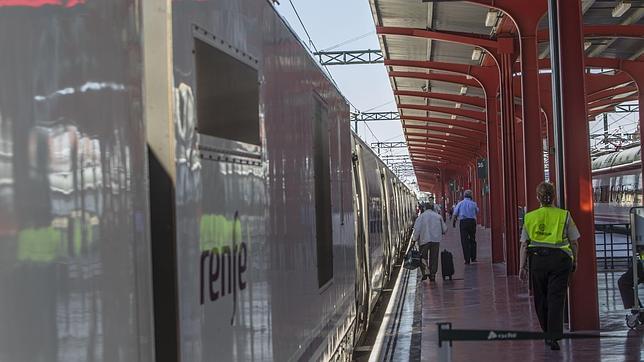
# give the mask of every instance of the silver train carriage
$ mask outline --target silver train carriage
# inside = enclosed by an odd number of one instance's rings
[[[0,289],[0,361],[135,361],[174,360],[189,361],[347,359],[391,270],[412,220],[416,202],[413,195],[350,130],[348,104],[268,2],[255,0],[96,1],[92,0],[13,0],[0,3]]]
[[[641,150],[640,145],[617,152],[611,153],[597,157],[592,163],[592,176],[594,203],[595,222],[606,224],[624,224],[629,223],[629,208],[642,205],[642,183]]]

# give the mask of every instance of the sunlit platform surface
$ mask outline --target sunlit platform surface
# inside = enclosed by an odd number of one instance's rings
[[[464,266],[458,231],[450,228],[441,245],[441,250],[448,249],[453,253],[456,270],[453,281],[440,281],[440,268],[437,282],[416,282],[416,278],[409,278],[408,292],[418,286],[415,313],[405,313],[402,317],[410,320],[400,325],[415,324],[412,333],[405,328],[400,332],[413,335],[398,335],[398,347],[393,360],[407,360],[440,361],[437,334],[437,322],[451,322],[454,329],[493,329],[541,331],[526,284],[515,277],[506,277],[504,264],[491,265],[489,231],[478,229],[477,234],[479,255],[478,262],[468,266]],[[452,361],[633,361],[641,361],[644,357],[644,329],[629,331],[624,322],[625,314],[617,287],[617,280],[621,272],[598,274],[601,332],[620,337],[612,338],[561,341],[561,351],[551,351],[542,340],[528,341],[454,342],[451,353]],[[422,316],[421,323],[413,323],[414,317],[417,321]]]

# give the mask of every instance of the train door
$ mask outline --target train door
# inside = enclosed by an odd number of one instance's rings
[[[366,204],[364,174],[362,167],[362,154],[360,144],[352,137],[353,148],[352,163],[354,205],[356,244],[356,330],[358,334],[364,331],[368,326],[371,313],[370,302],[370,297],[371,293],[370,282],[368,241],[367,215],[365,214],[367,209]]]
[[[400,181],[393,180],[394,200],[394,209],[396,234],[396,239],[394,247],[396,251],[396,255],[395,258],[397,258],[399,252],[403,237],[402,238],[403,228],[401,214],[402,209],[403,205],[400,198],[400,189],[401,191]]]
[[[388,180],[386,171],[383,167],[380,172],[381,199],[383,200],[381,204],[381,211],[382,217],[381,219],[384,239],[382,240],[383,244],[384,264],[384,269],[383,288],[389,276],[392,257],[392,248],[390,216],[389,212],[390,208],[390,191],[388,187]]]

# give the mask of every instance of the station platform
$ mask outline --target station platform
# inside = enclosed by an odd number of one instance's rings
[[[420,271],[406,271],[401,273],[399,291],[396,302],[401,304],[392,306],[389,325],[380,328],[386,334],[381,340],[382,346],[376,346],[380,352],[375,360],[404,360],[437,361],[446,360],[438,346],[438,322],[451,322],[454,329],[487,329],[529,331],[541,332],[527,284],[514,277],[506,276],[505,264],[491,264],[490,231],[481,228],[477,230],[478,252],[478,262],[464,266],[458,230],[450,227],[441,244],[441,250],[446,249],[453,253],[456,271],[452,281],[441,281],[439,269],[436,282],[420,281]],[[624,322],[625,314],[617,287],[617,280],[622,272],[603,272],[598,274],[601,332],[618,338],[562,340],[560,351],[551,351],[542,340],[520,341],[453,342],[448,360],[461,361],[641,361],[644,356],[644,329],[629,331]]]

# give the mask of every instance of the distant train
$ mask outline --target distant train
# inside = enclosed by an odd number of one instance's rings
[[[347,360],[362,332],[404,246],[417,203],[414,195],[350,129],[348,104],[267,0],[175,0],[171,2],[140,1],[18,0],[0,4],[0,290],[0,361],[111,361]]]
[[[614,224],[629,222],[629,209],[634,206],[642,206],[642,194],[641,146],[635,146],[621,151],[603,155],[592,161],[592,175],[595,222]]]

